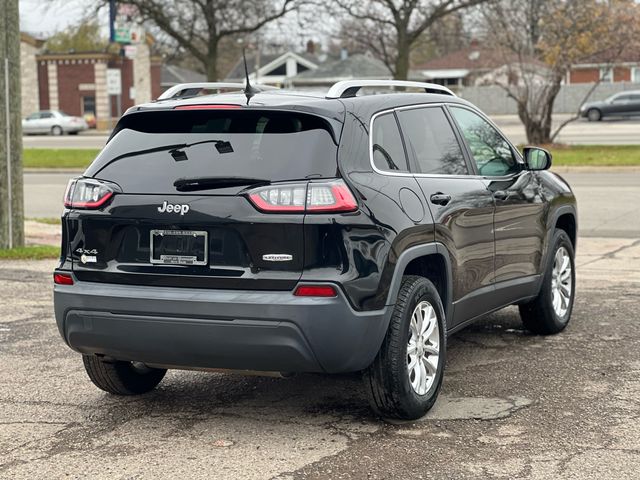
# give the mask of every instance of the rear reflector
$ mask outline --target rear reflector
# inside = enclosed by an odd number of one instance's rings
[[[198,104],[194,105],[184,105],[175,107],[174,110],[234,110],[243,108],[239,105],[221,104]]]
[[[331,286],[315,285],[302,285],[297,287],[294,293],[295,296],[312,297],[337,297],[337,292],[335,288]]]
[[[60,285],[72,285],[74,284],[72,276],[68,274],[55,273],[54,276],[54,283]]]

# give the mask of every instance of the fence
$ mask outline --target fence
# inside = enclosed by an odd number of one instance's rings
[[[507,96],[504,90],[498,86],[472,86],[463,88],[458,92],[459,96],[473,103],[486,113],[492,115],[504,115],[517,114],[517,109],[515,101]],[[563,85],[554,103],[554,113],[575,113],[593,84],[575,84],[571,85]],[[616,93],[628,90],[640,90],[640,83],[619,82],[613,83],[600,84],[590,96],[588,101],[602,100]]]

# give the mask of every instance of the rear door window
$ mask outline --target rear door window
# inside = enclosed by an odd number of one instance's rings
[[[373,123],[372,140],[372,154],[375,167],[383,171],[408,172],[407,160],[400,132],[396,118],[393,113],[387,113],[376,117]]]
[[[415,160],[420,173],[429,174],[458,175],[468,175],[468,168],[461,147],[448,120],[444,111],[441,107],[426,107],[424,108],[415,108],[399,111],[398,115],[408,152]]]
[[[200,110],[196,111],[175,111],[141,112],[123,117],[105,148],[87,171],[87,175],[116,182],[128,193],[163,193],[175,191],[174,182],[179,179],[205,178],[232,178],[239,177],[264,180],[272,182],[336,177],[337,171],[337,147],[331,125],[321,117],[293,112],[271,111]]]

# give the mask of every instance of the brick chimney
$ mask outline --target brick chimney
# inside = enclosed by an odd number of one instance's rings
[[[316,47],[314,41],[310,39],[310,40],[307,41],[306,48],[306,52],[312,55],[316,54],[315,53]]]

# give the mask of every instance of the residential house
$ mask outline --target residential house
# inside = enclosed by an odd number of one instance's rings
[[[247,57],[247,69],[249,73],[249,78],[251,82],[280,87],[284,85],[286,80],[308,70],[313,70],[318,67],[319,61],[317,57],[311,53],[307,52],[301,54],[290,51],[279,54],[264,54],[252,55]],[[224,80],[230,82],[245,82],[245,69],[243,60],[241,57]]]

